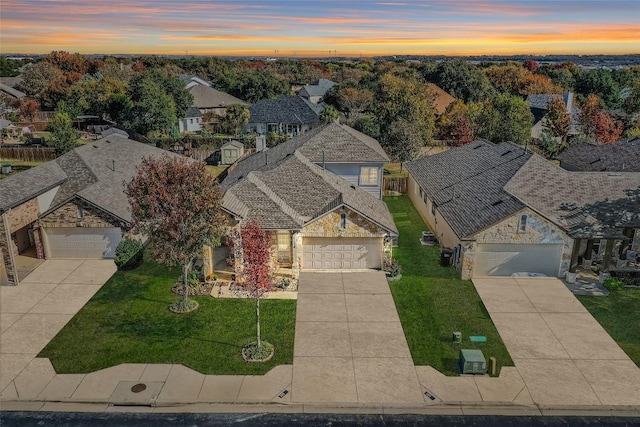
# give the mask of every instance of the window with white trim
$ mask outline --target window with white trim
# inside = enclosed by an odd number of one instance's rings
[[[379,185],[379,167],[371,167],[362,166],[360,169],[359,186],[375,186]]]

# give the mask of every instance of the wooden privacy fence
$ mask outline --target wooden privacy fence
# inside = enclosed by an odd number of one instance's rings
[[[391,178],[387,177],[383,177],[383,196],[390,196],[402,194],[407,194],[407,185],[408,177],[395,177]]]
[[[0,158],[3,161],[11,160],[30,161],[49,161],[56,158],[55,148],[49,147],[35,147],[31,148],[27,147],[20,147],[0,146]]]
[[[190,150],[190,155],[193,159],[198,160],[204,161],[215,152],[215,149],[207,148],[194,148]]]

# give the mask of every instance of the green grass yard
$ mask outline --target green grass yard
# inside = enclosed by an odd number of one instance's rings
[[[421,217],[407,196],[386,197],[385,201],[392,213],[399,232],[399,247],[394,249],[394,256],[399,262],[402,268],[402,278],[398,281],[389,283],[415,365],[430,365],[447,375],[457,375],[456,361],[460,348],[481,349],[487,359],[492,356],[496,357],[498,366],[514,366],[510,356],[471,281],[461,280],[452,267],[440,267],[439,262],[439,248],[435,246],[422,246],[419,241],[422,231],[428,229]],[[469,335],[483,335],[487,337],[487,343],[473,343],[469,341]],[[463,344],[452,344],[452,335],[454,331],[462,332]]]
[[[201,307],[192,313],[177,315],[168,311],[168,305],[181,297],[171,292],[171,288],[179,274],[178,270],[169,270],[158,264],[146,260],[137,270],[116,273],[41,352],[39,357],[48,357],[58,373],[85,373],[124,363],[173,363],[182,364],[204,374],[264,374],[276,365],[292,363],[296,304],[293,300],[265,300],[261,302],[262,338],[275,345],[275,357],[267,363],[245,363],[241,357],[240,350],[245,343],[255,340],[255,301],[246,299],[217,299],[210,297],[195,297]]]
[[[595,296],[576,296],[584,306],[603,327],[620,346],[633,361],[640,367],[640,322],[640,289],[631,289],[628,288],[617,291],[613,291],[607,297]]]

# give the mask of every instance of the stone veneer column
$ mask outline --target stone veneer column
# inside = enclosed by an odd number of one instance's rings
[[[8,285],[14,286],[19,284],[19,280],[15,263],[15,254],[13,248],[14,246],[11,237],[7,213],[5,212],[0,217],[0,255],[2,258],[8,280]]]

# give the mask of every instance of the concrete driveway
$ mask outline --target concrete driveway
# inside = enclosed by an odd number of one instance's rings
[[[49,381],[55,373],[48,359],[40,359],[35,357],[116,271],[116,267],[112,260],[46,260],[32,272],[17,286],[0,286],[0,389],[3,397],[10,396],[29,397],[42,381]]]
[[[640,370],[559,279],[551,278],[527,278],[494,277],[473,279],[474,284],[515,363],[517,369],[530,393],[533,402],[540,405],[640,405]]]
[[[384,273],[372,271],[347,273],[302,273],[299,279],[292,384],[292,402],[321,403],[333,402],[346,403],[424,403],[422,391],[398,315]]]

